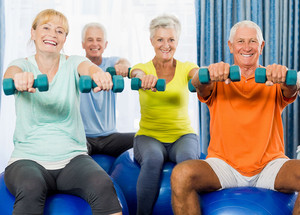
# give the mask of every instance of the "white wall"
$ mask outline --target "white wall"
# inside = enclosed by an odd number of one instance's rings
[[[196,36],[194,0],[96,0],[25,0],[5,0],[6,31],[4,70],[7,68],[8,63],[17,58],[25,57],[34,53],[34,47],[29,45],[31,23],[38,12],[47,8],[53,8],[64,13],[69,20],[70,30],[64,49],[65,54],[70,55],[74,54],[81,55],[85,55],[84,51],[81,47],[81,30],[84,25],[89,22],[101,22],[107,28],[108,34],[108,47],[103,55],[108,56],[118,56],[128,58],[132,65],[137,63],[150,61],[154,56],[154,52],[149,39],[149,32],[148,27],[151,19],[158,15],[165,13],[170,13],[176,15],[182,23],[182,33],[176,53],[175,58],[182,61],[191,61],[196,63]],[[118,95],[117,100],[117,127],[119,131],[137,131],[140,117],[138,95],[139,93],[130,91],[130,82],[126,80],[124,92]],[[0,126],[0,173],[4,170],[13,148],[13,143],[12,141],[15,121],[14,106],[14,100],[13,96],[3,96],[1,103]],[[195,94],[190,94],[190,104],[189,109],[192,122],[194,128],[198,133],[198,106],[197,99]]]

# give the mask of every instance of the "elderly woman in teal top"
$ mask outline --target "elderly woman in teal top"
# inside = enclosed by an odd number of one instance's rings
[[[67,56],[60,53],[69,30],[67,18],[58,11],[48,9],[39,13],[33,22],[31,32],[31,39],[35,42],[36,54],[30,57],[13,61],[5,73],[4,78],[12,78],[18,91],[15,95],[16,113],[16,126],[14,136],[14,149],[8,165],[5,170],[4,178],[8,189],[15,197],[13,214],[43,214],[45,201],[47,194],[56,191],[80,196],[88,202],[91,206],[93,214],[121,214],[121,208],[112,182],[104,170],[87,155],[85,135],[79,108],[79,90],[78,83],[80,75],[90,75],[97,85],[94,91],[109,90],[113,87],[110,75],[92,63],[85,57],[75,56]],[[33,87],[34,78],[40,74],[46,74],[50,83],[48,92],[37,92]]]
[[[160,176],[163,164],[167,160],[178,163],[191,159],[199,159],[200,155],[200,149],[199,138],[195,133],[191,125],[188,113],[188,97],[189,99],[188,82],[199,68],[196,64],[189,62],[180,62],[173,57],[177,47],[180,33],[180,23],[176,17],[168,15],[163,15],[152,20],[150,24],[150,40],[155,52],[155,57],[150,61],[144,64],[137,64],[132,68],[131,77],[136,77],[141,79],[143,88],[139,90],[139,96],[141,112],[140,128],[136,134],[134,141],[134,156],[141,166],[141,170],[139,176],[137,184],[137,214],[151,214],[159,191]],[[155,86],[158,79],[165,79],[167,84],[165,92],[156,92]]]

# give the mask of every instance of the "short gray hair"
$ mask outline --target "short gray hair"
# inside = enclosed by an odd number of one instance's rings
[[[235,35],[238,28],[242,27],[246,27],[256,29],[258,41],[260,45],[261,45],[264,40],[261,29],[257,24],[253,22],[248,20],[244,20],[237,23],[231,28],[230,33],[229,40],[232,44],[233,43],[233,39]]]
[[[105,28],[102,24],[98,23],[89,23],[85,25],[82,30],[82,42],[84,42],[85,41],[86,33],[89,28],[97,28],[101,30],[104,36],[104,39],[106,42],[107,38],[107,33]]]
[[[154,35],[156,30],[160,28],[170,28],[174,29],[177,35],[177,38],[178,40],[181,32],[181,25],[179,21],[175,16],[171,15],[162,15],[153,19],[150,23],[150,28],[149,26],[150,34],[150,38],[153,38]]]

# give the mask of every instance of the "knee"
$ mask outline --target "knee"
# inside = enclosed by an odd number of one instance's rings
[[[98,194],[109,193],[114,192],[114,185],[112,181],[109,176],[105,176],[107,177],[103,177],[100,179],[97,177],[95,177],[90,180],[89,181],[89,188],[88,190],[92,193]]]
[[[178,153],[176,156],[176,162],[179,163],[180,163],[187,160],[193,160],[198,159],[200,158],[200,154],[195,152],[189,151],[184,151],[186,152]]]
[[[31,180],[25,180],[27,181],[23,181],[23,183],[18,186],[16,190],[16,199],[32,199],[29,201],[44,201],[46,198],[47,192],[47,188],[46,184],[41,181]]]
[[[190,187],[193,183],[192,184],[194,172],[192,167],[191,166],[189,161],[186,161],[176,165],[173,170],[171,176],[171,186],[173,191],[178,192],[182,189],[186,189]]]
[[[146,168],[150,171],[159,169],[160,170],[161,170],[164,163],[164,158],[161,156],[150,156],[148,157],[143,159],[142,164],[141,162],[141,166],[144,168]]]

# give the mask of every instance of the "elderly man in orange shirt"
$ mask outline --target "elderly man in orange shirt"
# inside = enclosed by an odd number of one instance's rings
[[[259,66],[259,58],[265,45],[261,30],[258,25],[251,21],[242,21],[232,27],[228,43],[230,51],[234,58],[234,64],[239,66],[241,71],[241,80],[237,82],[231,82],[229,75],[230,64],[222,62],[211,64],[208,68],[210,80],[207,84],[200,83],[198,73],[193,76],[192,83],[196,89],[200,101],[207,104],[210,111],[210,131],[211,137],[206,160],[191,160],[178,164],[174,169],[171,177],[172,193],[172,205],[175,214],[201,214],[198,196],[198,192],[208,192],[231,187],[249,186],[265,188],[282,192],[300,191],[300,160],[291,160],[284,154],[284,147],[283,128],[281,114],[284,108],[296,99],[299,86],[295,85],[289,85],[285,83],[287,71],[285,66],[274,64],[266,67],[266,84],[255,83],[255,71]],[[300,200],[298,196],[294,209],[294,214],[300,214]]]

